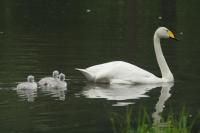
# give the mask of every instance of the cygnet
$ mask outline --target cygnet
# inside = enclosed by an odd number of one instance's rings
[[[17,89],[37,89],[37,84],[34,80],[34,76],[30,75],[27,77],[27,82],[23,82],[17,85]]]
[[[49,86],[53,87],[57,84],[56,83],[59,79],[59,72],[56,70],[54,70],[52,76],[53,77],[47,77],[43,78],[38,82],[39,86],[45,87],[43,86]]]

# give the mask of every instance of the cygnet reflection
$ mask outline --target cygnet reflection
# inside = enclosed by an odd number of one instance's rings
[[[162,85],[158,84],[146,84],[140,85],[142,84],[134,85],[133,85],[115,84],[89,84],[85,86],[82,92],[82,94],[88,98],[104,98],[108,100],[116,100],[118,101],[117,104],[112,105],[115,106],[125,106],[129,104],[134,104],[130,102],[125,102],[124,100],[134,99],[138,99],[144,97],[148,97],[145,93],[154,88],[160,87]]]
[[[162,86],[162,87],[160,95],[158,102],[157,102],[155,107],[155,111],[152,115],[153,119],[153,124],[155,125],[162,124],[160,123],[161,121],[161,115],[160,115],[162,112],[165,106],[165,103],[169,98],[171,96],[170,92],[171,86],[172,88],[174,84],[172,83],[167,83],[163,85]]]
[[[43,92],[49,95],[54,98],[58,98],[56,99],[59,100],[64,101],[66,96],[65,95],[67,90],[66,86],[65,88],[57,88],[47,87],[43,87],[41,88],[42,92]]]
[[[19,97],[21,97],[23,100],[27,100],[29,102],[34,102],[34,101],[37,96],[37,89],[16,89],[16,91]]]

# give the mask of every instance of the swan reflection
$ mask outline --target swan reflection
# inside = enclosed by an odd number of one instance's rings
[[[115,84],[89,84],[85,86],[82,92],[83,95],[88,98],[104,98],[108,100],[114,100],[118,101],[118,103],[113,105],[114,106],[125,106],[129,104],[133,104],[133,102],[124,102],[124,101],[125,100],[134,99],[138,99],[144,97],[149,97],[145,93],[154,88],[160,87],[162,85],[160,84],[153,84],[133,85]],[[122,101],[123,101],[123,102],[119,102]]]
[[[131,106],[130,106],[125,109],[127,109],[126,114],[125,116],[122,116],[122,114],[117,112],[111,112],[111,117],[110,119],[115,133],[115,131],[132,131],[134,132],[139,130],[142,129],[144,124],[148,124],[150,127],[149,118],[149,117],[145,115],[148,115],[145,110],[143,113],[144,113],[142,116],[140,112],[139,115],[138,120],[134,119],[138,117],[131,117],[134,116],[133,111]],[[153,128],[150,128],[149,126],[150,131],[166,131],[161,129],[164,129],[162,128],[156,128],[159,127],[166,127],[167,125],[168,129],[169,127],[170,126],[165,124],[170,124],[160,121],[162,120],[161,113],[163,112],[165,105],[166,102],[170,97],[171,96],[170,91],[174,84],[172,83],[164,83],[166,84],[162,84],[161,87],[160,94],[158,100],[155,105],[151,105],[154,106],[155,106],[155,113],[154,111],[152,115],[153,121]],[[136,128],[131,126],[132,124],[134,125],[138,125],[139,128]],[[137,122],[134,124],[133,123]],[[128,125],[130,126],[127,126]]]
[[[19,97],[21,97],[23,99],[28,101],[29,102],[34,102],[34,101],[37,96],[37,89],[16,89],[16,91]]]
[[[58,100],[64,101],[65,99],[65,94],[67,90],[67,88],[65,87],[41,87],[42,92],[43,92],[50,95],[51,97],[58,98]]]
[[[161,114],[165,106],[165,102],[168,100],[171,95],[170,93],[171,87],[173,87],[174,84],[172,83],[168,84],[170,83],[162,85],[162,88],[160,94],[159,99],[155,106],[155,111],[152,115],[153,120],[153,124],[156,125],[161,124]]]

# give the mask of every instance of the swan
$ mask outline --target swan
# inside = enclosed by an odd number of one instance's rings
[[[43,78],[38,82],[39,86],[56,86],[54,85],[58,82],[56,81],[59,80],[59,72],[60,71],[54,70],[52,74],[52,77],[47,77]]]
[[[65,99],[65,94],[67,90],[67,83],[65,81],[65,74],[61,73],[60,72],[59,79],[59,80],[54,81],[52,86],[52,83],[49,84],[51,85],[43,86],[41,87],[42,91],[51,95],[51,97],[55,97],[59,99],[60,100],[64,101]]]
[[[160,78],[149,72],[143,69],[129,63],[122,61],[115,61],[102,64],[89,67],[85,69],[81,69],[77,68],[75,69],[79,71],[86,77],[86,79],[92,82],[104,83],[108,83],[113,84],[113,83],[126,84],[138,84],[136,83],[143,84],[160,83],[173,82],[174,80],[173,74],[171,72],[164,57],[161,47],[160,43],[160,39],[166,39],[168,38],[177,40],[172,32],[165,27],[159,27],[155,32],[153,37],[154,47],[155,52],[157,61],[162,75],[162,77]]]
[[[30,75],[27,77],[27,82],[24,82],[17,85],[17,89],[23,89],[26,90],[24,89],[36,90],[37,88],[37,84],[38,83],[34,82],[34,76]]]
[[[58,88],[66,88],[67,87],[67,83],[65,81],[65,74],[61,73],[60,72],[59,79],[57,82],[55,87]]]

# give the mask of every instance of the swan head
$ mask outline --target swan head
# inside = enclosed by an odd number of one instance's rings
[[[156,30],[155,35],[156,35],[160,38],[167,39],[172,39],[179,40],[177,39],[176,39],[174,35],[170,30],[165,27],[160,27]]]
[[[59,78],[59,71],[55,70],[54,69],[52,76],[54,78]]]
[[[27,81],[32,83],[33,81],[34,83],[34,76],[30,75],[27,77]]]
[[[65,79],[65,74],[61,73],[60,73],[59,77],[60,81],[64,81]]]

